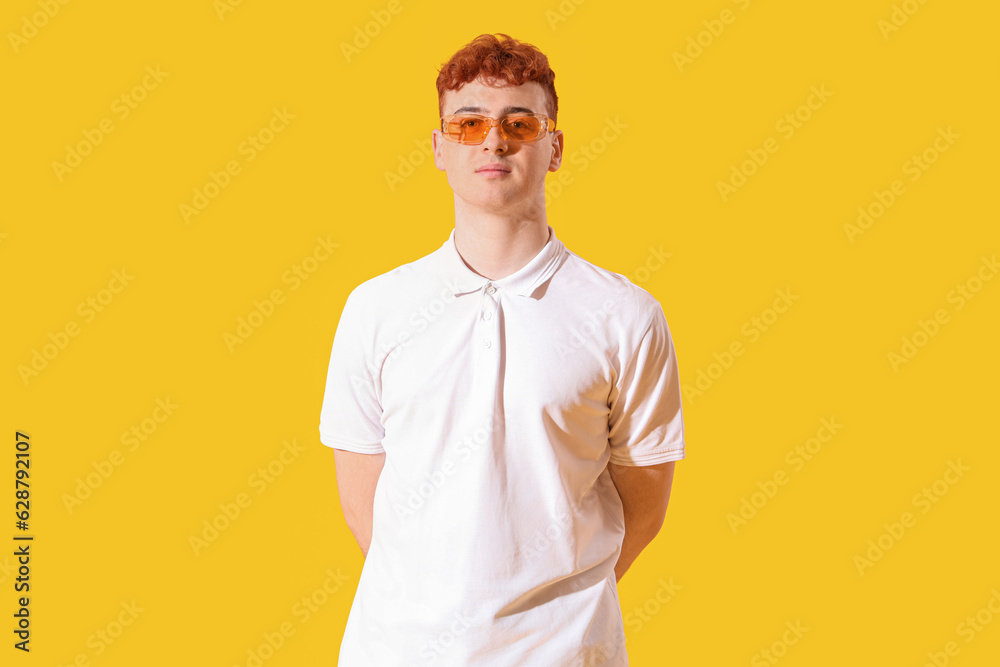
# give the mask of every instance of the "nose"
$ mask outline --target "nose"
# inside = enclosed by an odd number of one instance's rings
[[[490,128],[486,138],[483,143],[484,149],[490,152],[503,153],[508,147],[507,141],[503,137],[500,132],[499,126],[495,126]]]

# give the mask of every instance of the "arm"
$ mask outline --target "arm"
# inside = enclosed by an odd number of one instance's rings
[[[364,557],[367,557],[372,535],[373,521],[373,504],[375,488],[384,464],[385,453],[375,454],[362,454],[334,448],[334,454],[337,484],[342,508],[348,526],[359,546]]]
[[[624,512],[625,533],[620,556],[615,568],[616,580],[620,581],[624,574],[645,546],[649,544],[661,528],[667,507],[672,483],[675,461],[648,466],[631,466],[608,463],[608,470],[621,498]]]

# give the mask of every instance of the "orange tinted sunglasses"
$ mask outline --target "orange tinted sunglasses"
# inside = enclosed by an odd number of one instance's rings
[[[473,114],[454,114],[441,117],[441,129],[445,139],[452,142],[469,145],[483,144],[492,127],[497,126],[504,139],[510,142],[532,142],[541,139],[546,133],[555,131],[555,121],[543,114],[534,114],[507,116],[499,119]]]

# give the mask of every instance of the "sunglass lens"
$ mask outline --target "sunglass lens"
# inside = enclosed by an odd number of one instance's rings
[[[541,121],[537,118],[532,116],[506,118],[503,122],[503,128],[504,132],[511,140],[518,141],[529,141],[534,139],[539,136],[541,125]]]
[[[486,124],[482,119],[473,117],[456,117],[445,122],[445,130],[448,136],[454,140],[461,143],[478,143],[482,141],[485,135]]]

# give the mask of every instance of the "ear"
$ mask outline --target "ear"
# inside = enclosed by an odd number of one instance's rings
[[[562,159],[564,146],[564,140],[563,133],[560,129],[553,132],[552,145],[552,153],[548,170],[554,172],[560,167]]]
[[[435,166],[441,171],[446,171],[443,153],[443,145],[445,141],[440,130],[436,129],[432,131],[432,148]]]

